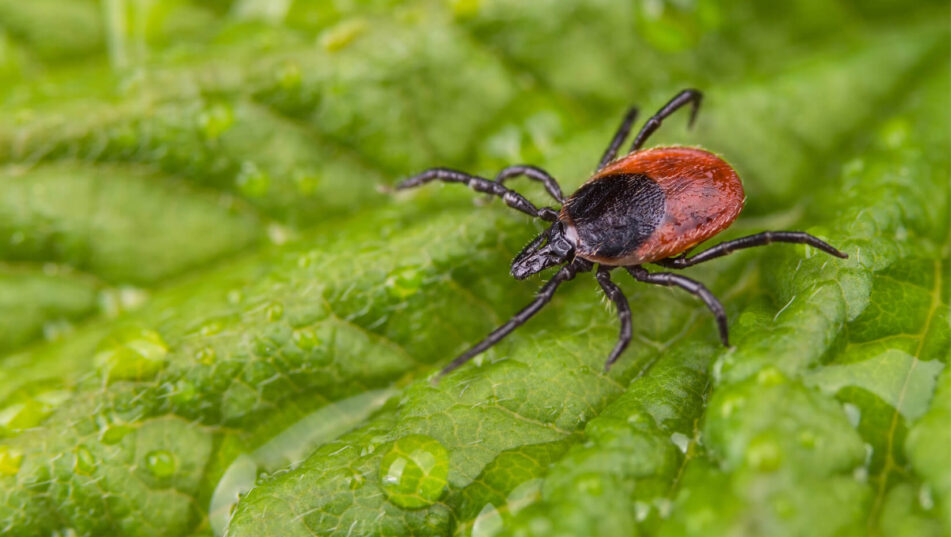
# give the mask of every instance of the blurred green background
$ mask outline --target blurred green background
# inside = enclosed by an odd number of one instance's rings
[[[951,10],[947,2],[846,1],[718,2],[697,0],[591,1],[314,1],[0,0],[0,531],[15,535],[945,535],[951,530],[951,375],[943,370],[950,354]],[[636,340],[609,376],[599,370],[617,335],[616,317],[588,275],[567,284],[547,311],[476,362],[433,387],[425,378],[527,302],[540,282],[510,280],[507,262],[542,227],[452,185],[392,197],[380,188],[430,166],[448,166],[490,176],[507,164],[530,163],[547,168],[570,192],[590,175],[625,108],[637,103],[645,117],[686,86],[706,92],[695,130],[685,130],[686,114],[669,119],[650,143],[701,145],[736,165],[747,190],[747,208],[724,239],[768,229],[807,229],[851,253],[842,263],[801,247],[777,246],[732,256],[689,273],[718,293],[728,310],[735,349],[721,349],[708,311],[691,297],[618,279],[633,304]],[[542,204],[538,186],[512,183]]]

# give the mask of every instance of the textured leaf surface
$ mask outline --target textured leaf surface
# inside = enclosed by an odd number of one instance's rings
[[[778,7],[730,3],[502,2],[234,3],[0,2],[0,460],[0,528],[11,535],[771,535],[945,535],[951,532],[951,376],[945,367],[951,351],[951,111],[946,6],[798,2]],[[428,165],[448,165],[489,175],[505,164],[529,161],[549,168],[569,191],[586,179],[624,108],[637,102],[647,114],[685,85],[706,91],[695,131],[674,116],[651,142],[702,145],[734,163],[745,183],[748,207],[724,239],[768,229],[807,229],[849,252],[848,261],[789,244],[745,251],[687,271],[717,293],[727,308],[734,348],[722,349],[707,310],[689,295],[615,278],[631,300],[636,340],[607,376],[600,371],[617,335],[616,316],[590,275],[579,276],[535,319],[480,358],[433,386],[429,375],[529,301],[539,282],[515,282],[507,275],[510,257],[542,227],[496,203],[473,204],[471,192],[449,186],[389,197],[377,189]],[[534,199],[543,199],[539,187],[518,183]]]

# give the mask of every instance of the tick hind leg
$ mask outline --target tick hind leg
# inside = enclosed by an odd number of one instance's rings
[[[495,182],[501,185],[507,180],[522,176],[543,183],[546,190],[550,196],[560,203],[564,203],[564,197],[561,189],[556,179],[549,174],[544,170],[535,166],[527,165],[514,165],[501,169],[495,178]]]
[[[447,374],[456,369],[499,342],[517,328],[525,323],[549,302],[560,284],[573,278],[577,272],[590,270],[591,266],[587,261],[576,259],[575,261],[562,267],[539,291],[534,301],[520,311],[507,322],[497,328],[479,343],[457,357],[440,371],[434,379],[434,383]]]
[[[524,213],[551,222],[556,222],[558,215],[557,211],[549,207],[537,208],[523,196],[497,182],[485,178],[446,168],[433,168],[401,182],[396,186],[396,190],[402,190],[414,187],[437,180],[450,183],[463,183],[478,192],[483,192],[500,197],[509,206]]]
[[[725,346],[729,346],[727,318],[723,306],[709,290],[699,282],[674,273],[650,273],[641,266],[625,267],[635,279],[642,282],[666,286],[678,286],[703,300],[715,317],[721,340]]]
[[[604,371],[607,372],[610,368],[618,359],[629,344],[632,338],[631,311],[627,300],[620,288],[610,280],[610,271],[614,267],[608,267],[601,265],[597,269],[596,277],[605,294],[615,303],[620,324],[620,328],[619,339],[604,365]]]
[[[631,107],[626,113],[621,122],[608,147],[602,157],[597,167],[596,171],[600,171],[609,163],[615,159],[618,150],[630,132],[633,123],[637,116],[639,110],[635,107]]]
[[[794,231],[767,231],[752,235],[724,242],[693,256],[681,256],[658,261],[657,264],[670,268],[681,269],[727,255],[741,249],[767,245],[776,242],[806,244],[836,257],[845,258],[849,256],[816,237],[804,232]]]
[[[642,128],[635,138],[630,148],[629,153],[640,149],[653,132],[659,128],[663,120],[688,103],[693,105],[687,126],[691,126],[695,120],[702,98],[702,93],[694,89],[686,89],[679,93],[665,105],[653,116],[647,120]]]

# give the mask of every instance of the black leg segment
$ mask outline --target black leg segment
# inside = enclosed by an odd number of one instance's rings
[[[694,89],[686,89],[679,93],[646,122],[635,138],[630,148],[630,152],[640,149],[652,133],[656,131],[662,123],[663,120],[688,103],[692,105],[688,126],[692,126],[697,114],[702,98],[702,93]]]
[[[564,197],[561,189],[558,183],[552,176],[542,169],[535,166],[527,165],[514,165],[501,169],[495,178],[495,182],[503,185],[505,181],[511,179],[524,175],[530,179],[543,183],[547,192],[559,203],[564,203]]]
[[[639,110],[635,107],[631,107],[626,113],[623,119],[609,145],[598,164],[597,171],[602,169],[616,157],[618,150],[627,137],[636,118]]]
[[[691,257],[681,256],[658,261],[657,264],[670,268],[684,268],[727,255],[741,249],[767,245],[776,242],[806,244],[834,256],[845,259],[849,256],[816,237],[804,232],[796,231],[766,231],[757,234],[724,242]]]
[[[434,383],[441,378],[499,342],[517,328],[526,322],[551,300],[555,292],[560,284],[573,278],[577,272],[590,270],[591,266],[589,262],[577,259],[571,263],[562,267],[538,292],[535,300],[519,312],[510,320],[493,331],[483,340],[456,358],[441,370],[434,379]]]
[[[627,300],[620,288],[610,280],[610,271],[612,267],[607,267],[603,265],[599,265],[596,274],[598,282],[606,295],[615,303],[620,324],[620,328],[619,339],[604,365],[604,371],[607,372],[610,368],[618,359],[629,344],[632,338],[631,311]]]
[[[650,273],[641,266],[625,267],[635,279],[642,282],[666,286],[677,286],[701,298],[713,314],[716,320],[721,340],[725,346],[729,346],[727,319],[723,306],[709,290],[699,282],[674,273]]]
[[[538,208],[523,196],[505,187],[499,183],[485,178],[446,168],[433,168],[403,181],[396,186],[396,191],[415,187],[436,180],[453,183],[463,183],[478,192],[482,192],[501,197],[508,206],[527,214],[552,222],[557,220],[558,213],[554,209],[546,207]]]

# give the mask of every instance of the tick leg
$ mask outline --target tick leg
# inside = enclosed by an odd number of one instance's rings
[[[703,300],[715,317],[718,326],[719,334],[724,346],[729,346],[727,320],[724,308],[715,296],[704,286],[696,281],[674,273],[651,273],[640,266],[625,267],[635,279],[642,282],[666,286],[678,286]]]
[[[688,122],[688,126],[692,126],[697,114],[702,98],[702,93],[694,89],[686,89],[677,94],[674,98],[661,108],[656,114],[646,121],[644,125],[633,141],[629,152],[635,151],[641,148],[651,134],[661,125],[663,120],[682,107],[689,103],[693,103],[690,117]]]
[[[475,191],[491,194],[502,198],[507,205],[526,214],[552,222],[557,221],[558,212],[548,207],[537,208],[523,196],[494,181],[481,177],[454,170],[443,168],[433,168],[401,182],[396,186],[396,190],[402,190],[415,187],[436,180],[452,183],[461,183],[465,184]]]
[[[501,169],[494,179],[497,183],[502,184],[507,180],[523,175],[533,180],[538,181],[543,183],[547,192],[559,203],[564,203],[564,197],[561,189],[558,183],[552,176],[542,169],[535,166],[527,165],[514,165]]]
[[[631,311],[627,300],[620,288],[610,280],[610,271],[613,267],[607,267],[603,265],[599,265],[596,275],[598,282],[606,295],[615,303],[620,324],[620,328],[619,339],[605,363],[604,370],[606,373],[613,364],[619,358],[630,342],[632,337]]]
[[[598,164],[597,171],[601,170],[609,163],[615,159],[618,150],[630,132],[632,125],[638,113],[637,107],[631,107],[626,113],[623,119],[609,145]]]
[[[577,272],[590,270],[590,264],[576,261],[562,267],[539,291],[534,301],[520,311],[507,322],[494,330],[483,340],[456,358],[441,370],[434,379],[435,382],[481,353],[498,343],[514,330],[526,322],[551,300],[556,290],[560,284],[573,278]]]
[[[681,269],[733,253],[735,251],[747,248],[766,245],[775,242],[806,244],[836,257],[845,258],[849,256],[816,237],[804,232],[794,231],[766,231],[756,234],[724,242],[691,257],[681,256],[662,260],[655,263],[670,268]]]

